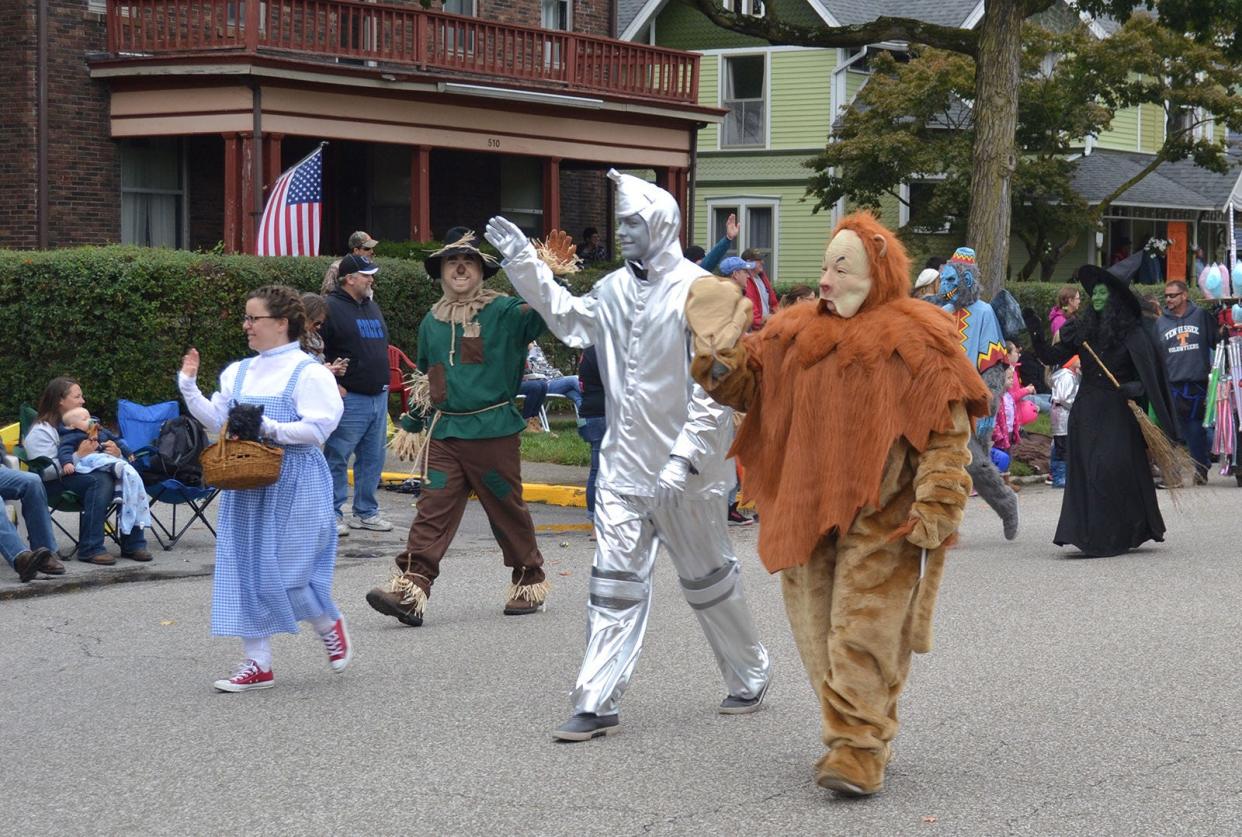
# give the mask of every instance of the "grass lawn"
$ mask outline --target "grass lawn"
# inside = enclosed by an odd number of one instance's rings
[[[578,436],[576,421],[572,413],[565,414],[549,413],[550,433],[532,433],[525,430],[521,435],[521,456],[524,461],[541,462],[578,466],[590,466],[590,446]]]

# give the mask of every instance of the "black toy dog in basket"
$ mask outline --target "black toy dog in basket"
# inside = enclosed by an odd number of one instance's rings
[[[229,417],[221,431],[219,441],[203,450],[199,460],[203,470],[203,484],[226,490],[241,490],[265,487],[275,483],[279,478],[284,452],[282,448],[257,441],[263,407],[256,405],[237,404],[231,409]],[[229,431],[235,421],[241,432]]]

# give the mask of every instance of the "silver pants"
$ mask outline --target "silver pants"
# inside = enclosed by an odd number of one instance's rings
[[[651,498],[623,496],[601,486],[596,492],[595,527],[598,540],[590,582],[587,649],[572,697],[574,713],[615,714],[640,654],[651,603],[651,580],[655,559],[661,544],[665,545],[679,577],[684,596],[696,614],[717,661],[730,694],[746,698],[758,696],[769,678],[769,655],[759,639],[741,588],[740,569],[727,533],[724,497],[684,498],[675,509],[658,509]]]

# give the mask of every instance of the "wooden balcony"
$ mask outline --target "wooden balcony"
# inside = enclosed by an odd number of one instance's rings
[[[107,0],[108,50],[114,58],[134,59],[211,54],[283,56],[304,60],[359,63],[389,71],[410,72],[559,93],[644,99],[658,102],[698,104],[698,54],[567,32],[493,23],[474,18],[356,0]]]

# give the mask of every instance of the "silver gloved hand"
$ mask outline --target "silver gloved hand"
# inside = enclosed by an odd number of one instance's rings
[[[485,237],[506,260],[515,258],[529,244],[526,236],[516,224],[501,216],[494,216],[487,222]]]
[[[671,456],[658,476],[656,490],[656,504],[663,508],[676,508],[684,495],[691,468],[690,462],[681,456]]]

